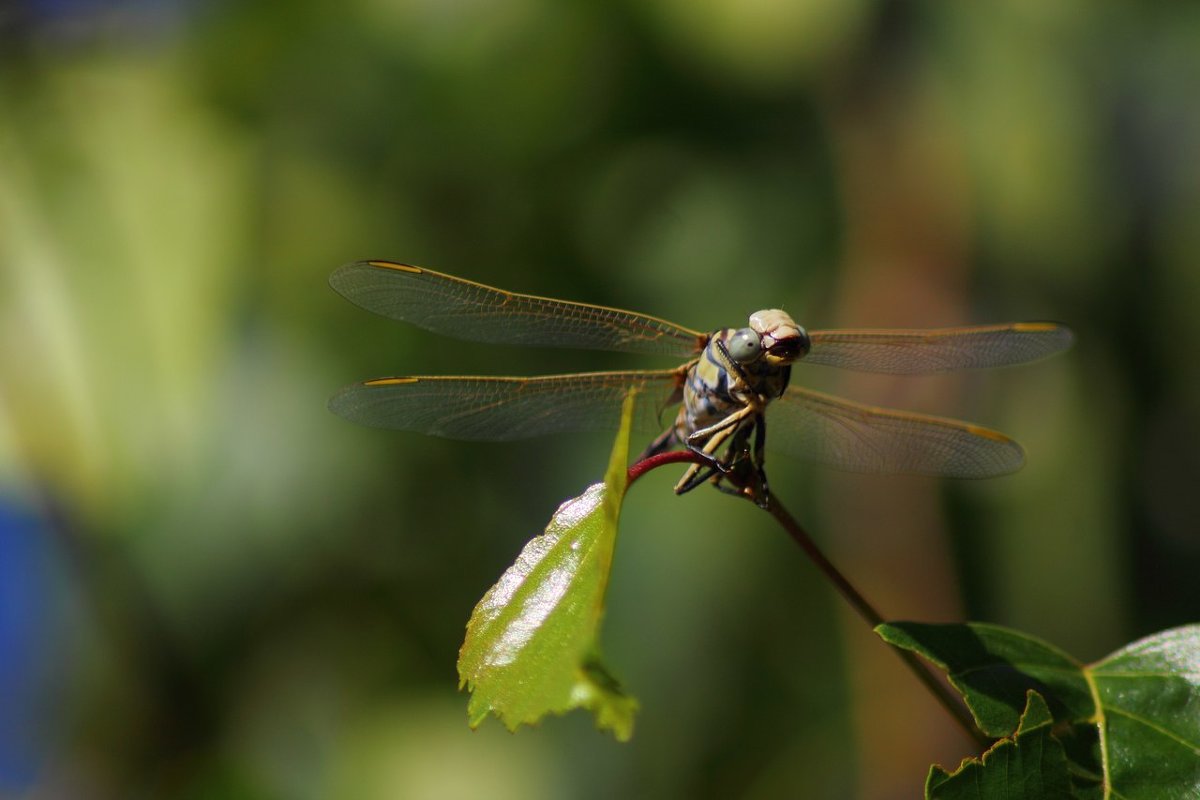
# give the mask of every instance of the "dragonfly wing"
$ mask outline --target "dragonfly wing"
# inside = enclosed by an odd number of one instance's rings
[[[1069,328],[1055,323],[1011,323],[998,325],[919,330],[854,329],[810,331],[811,351],[804,357],[805,362],[863,371],[896,374],[925,374],[972,368],[996,367],[1033,361],[1067,349],[1074,338]]]
[[[397,429],[454,439],[506,441],[562,432],[617,429],[624,397],[632,389],[638,392],[634,418],[635,430],[659,433],[673,418],[662,411],[672,402],[676,402],[683,373],[679,370],[652,371],[601,372],[537,377],[427,376],[377,379],[347,386],[333,397],[328,405],[333,412],[353,422],[376,427]]]
[[[906,473],[959,478],[984,478],[1010,473],[1020,468],[1024,460],[1023,450],[1015,441],[993,430],[951,419],[873,407],[793,386],[767,408],[767,440],[769,445],[802,459],[849,471],[880,473]]]
[[[342,266],[329,277],[332,287],[346,298],[371,311],[459,339],[522,345],[622,351],[690,358],[703,348],[708,336],[660,319],[619,309],[509,292],[426,269],[387,261],[359,261]]]

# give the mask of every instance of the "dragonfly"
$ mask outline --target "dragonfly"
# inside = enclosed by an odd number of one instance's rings
[[[765,493],[764,451],[769,423],[771,448],[823,465],[854,472],[905,473],[958,478],[985,478],[1011,473],[1024,465],[1024,449],[1007,435],[975,424],[943,417],[867,405],[789,383],[794,365],[813,364],[885,374],[914,375],[1027,363],[1067,349],[1074,338],[1069,328],[1054,322],[1024,322],[920,330],[886,329],[805,330],[780,308],[751,313],[746,326],[701,332],[644,313],[507,291],[421,267],[384,260],[366,260],[342,265],[329,278],[333,289],[367,310],[455,339],[500,344],[616,351],[683,359],[676,368],[586,372],[528,377],[464,375],[425,375],[375,378],[343,387],[328,403],[333,413],[358,424],[462,440],[510,441],[554,433],[616,429],[626,395],[635,392],[634,429],[657,434],[642,457],[680,447],[698,457],[674,488],[679,495],[709,480],[718,486],[740,465],[751,463]]]

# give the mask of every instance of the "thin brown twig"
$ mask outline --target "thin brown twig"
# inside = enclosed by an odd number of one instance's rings
[[[861,617],[874,629],[886,621],[883,617],[830,561],[821,551],[806,531],[772,495],[768,500],[767,510],[801,548],[810,559]],[[981,745],[985,749],[991,745],[991,739],[981,732],[963,702],[938,678],[930,667],[915,652],[893,647],[891,649],[955,720],[966,734]]]
[[[723,477],[742,491],[741,495],[769,513],[858,614],[873,630],[886,621],[882,616],[819,549],[814,540],[772,493],[764,496],[756,476],[749,480],[743,471],[735,470]],[[896,648],[891,648],[910,670],[968,735],[985,749],[991,745],[991,740],[980,731],[969,711],[961,701],[914,652]],[[699,457],[688,451],[675,451],[659,454],[640,460],[630,467],[628,474],[629,485],[650,470],[671,463],[703,463]]]

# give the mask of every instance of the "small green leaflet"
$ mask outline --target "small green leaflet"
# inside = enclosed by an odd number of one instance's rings
[[[1083,664],[1041,640],[999,626],[983,624],[937,625],[904,622],[882,624],[876,630],[886,642],[917,653],[944,670],[965,700],[981,730],[993,737],[1009,736],[1016,729],[1015,746],[1020,747],[1022,734],[1042,729],[1021,722],[1030,713],[1027,696],[1031,690],[1040,695],[1053,721],[1050,736],[1065,752],[1071,782],[1070,793],[1032,796],[1136,800],[1171,800],[1200,797],[1200,625],[1185,626],[1148,636],[1093,664]],[[937,788],[926,796],[940,798],[1023,798],[1021,783],[1001,783],[986,793],[961,794]],[[973,765],[981,765],[983,776],[992,761],[967,760],[954,775]],[[1052,759],[1038,779],[1053,787]],[[1012,781],[1029,779],[1025,773],[1013,772]]]
[[[619,514],[626,487],[628,446],[633,404],[633,394],[626,399],[604,482],[589,486],[582,495],[560,505],[543,533],[528,542],[516,560],[474,608],[458,661],[459,683],[471,692],[468,709],[470,727],[477,727],[490,712],[498,716],[510,730],[539,721],[544,715],[584,707],[594,714],[598,728],[611,730],[619,741],[630,739],[638,701],[624,691],[600,659],[597,641],[616,538]]]

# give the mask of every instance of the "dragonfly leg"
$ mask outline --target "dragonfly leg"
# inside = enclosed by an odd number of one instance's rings
[[[711,455],[741,424],[749,416],[756,413],[755,407],[747,404],[712,425],[696,430],[687,436],[685,442],[688,448],[700,455]]]
[[[748,453],[746,441],[754,420],[762,415],[751,405],[747,405],[714,424],[694,432],[687,437],[685,443],[689,450],[704,459],[705,464],[693,464],[675,487],[676,494],[681,494],[710,479],[715,479],[718,484]],[[728,441],[733,438],[724,460],[715,455],[716,451]],[[751,419],[750,425],[745,424]]]
[[[745,482],[739,478],[739,473],[743,472],[745,462],[750,456],[750,451],[746,444],[750,426],[744,426],[737,431],[726,452],[725,463],[727,467],[726,471],[722,473],[710,474],[714,488],[724,493],[737,496],[743,496],[744,492],[740,485]]]
[[[705,463],[701,464],[691,464],[673,490],[678,494],[683,494],[693,489],[714,477],[718,478],[728,470],[728,466],[718,457],[700,450],[689,448],[704,459]]]
[[[758,413],[754,419],[755,436],[753,456],[761,491],[760,507],[765,505],[769,494],[767,477],[765,471],[765,450],[766,432],[765,415]]]
[[[704,463],[691,465],[674,489],[677,494],[682,494],[693,489],[715,475],[725,474],[730,466],[713,453],[731,436],[737,431],[739,420],[727,422],[735,416],[744,416],[740,411],[713,425],[687,436],[686,446],[690,451],[703,459]]]
[[[739,428],[726,453],[725,463],[728,467],[724,473],[713,475],[712,483],[716,489],[728,494],[752,498],[762,509],[767,507],[769,495],[765,472],[762,466],[760,453],[765,436],[761,432],[761,414]],[[755,434],[755,442],[753,451],[749,443],[749,435],[753,427]]]
[[[706,466],[698,464],[693,464],[679,481],[674,490],[676,494],[681,495],[692,490],[715,477],[719,478],[721,466]]]

